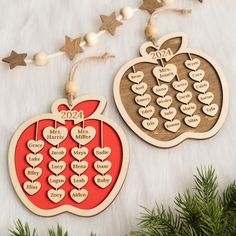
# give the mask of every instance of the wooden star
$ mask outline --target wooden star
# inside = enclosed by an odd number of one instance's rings
[[[25,66],[27,65],[25,61],[25,59],[27,55],[26,53],[19,54],[13,50],[12,51],[10,55],[11,56],[5,57],[7,58],[2,59],[2,61],[8,63],[10,67],[10,69],[14,69],[17,66]]]
[[[140,9],[146,10],[151,14],[158,8],[162,7],[164,6],[163,1],[159,0],[143,0],[143,4],[140,7]]]
[[[100,16],[103,24],[102,25],[100,28],[100,30],[105,30],[111,34],[113,37],[115,34],[117,26],[118,27],[122,25],[122,23],[116,19],[116,13],[114,12],[109,16],[102,15]]]
[[[70,59],[71,60],[73,60],[76,54],[79,53],[83,52],[83,50],[80,45],[81,41],[81,38],[80,37],[75,39],[70,38],[69,36],[65,36],[65,45],[59,50],[66,53]]]

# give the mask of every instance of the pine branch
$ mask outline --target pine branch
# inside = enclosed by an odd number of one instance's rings
[[[38,235],[36,229],[34,228],[32,232],[32,233],[31,235],[31,231],[29,227],[28,223],[26,223],[23,225],[21,221],[18,218],[17,221],[15,223],[15,229],[9,229],[10,236],[36,236]]]
[[[130,236],[173,236],[171,235],[180,236],[232,236],[236,235],[236,183],[231,184],[224,192],[222,198],[218,193],[218,187],[216,174],[213,168],[209,167],[210,168],[203,168],[197,169],[197,173],[194,177],[195,188],[192,191],[188,190],[183,194],[178,194],[175,199],[176,211],[167,210],[157,205],[151,210],[144,208],[144,213],[142,213],[140,220],[140,230],[136,232],[131,232]]]
[[[67,230],[64,234],[63,231],[63,230],[61,226],[59,225],[57,225],[57,230],[56,232],[53,228],[49,229],[48,234],[49,232],[49,236],[69,236]]]

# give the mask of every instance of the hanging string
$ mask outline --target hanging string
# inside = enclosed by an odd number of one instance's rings
[[[162,13],[181,13],[179,14],[184,15],[190,14],[192,13],[192,9],[184,9],[170,8],[160,9],[158,8],[152,13],[148,21],[148,23],[145,29],[145,34],[148,39],[152,41],[154,45],[157,45],[158,36],[158,32],[154,25],[153,24],[154,17]]]
[[[68,80],[65,85],[65,93],[67,97],[69,106],[72,106],[73,100],[76,96],[77,90],[77,86],[75,82],[75,77],[76,73],[81,65],[82,64],[92,61],[100,61],[106,60],[110,58],[114,58],[115,56],[108,53],[104,53],[103,55],[99,56],[93,56],[81,59],[73,65],[70,71]]]

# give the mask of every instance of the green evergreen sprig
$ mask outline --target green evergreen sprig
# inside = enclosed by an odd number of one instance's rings
[[[176,209],[172,210],[169,207],[167,210],[162,206],[157,205],[151,210],[144,208],[144,213],[141,214],[140,221],[140,231],[130,233],[130,236],[231,236],[236,235],[236,183],[234,182],[224,191],[222,196],[219,195],[218,190],[217,178],[213,167],[206,168],[197,169],[197,175],[194,176],[195,187],[192,191],[188,190],[183,194],[178,194],[175,200]]]

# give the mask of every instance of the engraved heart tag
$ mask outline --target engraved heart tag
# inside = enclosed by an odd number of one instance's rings
[[[33,140],[29,140],[27,144],[27,146],[33,153],[37,153],[43,149],[44,145],[44,141],[40,140],[37,141]]]
[[[88,177],[86,175],[82,175],[78,176],[79,175],[74,175],[72,176],[71,176],[70,180],[73,185],[77,188],[80,189],[86,185],[88,181]]]
[[[157,118],[151,118],[153,119],[150,119],[146,120],[148,119],[143,120],[142,124],[145,129],[152,131],[156,129],[158,125],[158,123],[159,123]]]
[[[80,203],[84,201],[88,196],[88,191],[86,189],[76,190],[78,189],[73,189],[72,191],[71,189],[70,195],[73,200],[78,203]]]
[[[94,150],[94,155],[99,159],[102,161],[103,161],[110,156],[111,152],[111,148],[107,147],[99,148],[101,147],[96,147]]]
[[[73,128],[72,127],[71,134],[72,138],[78,143],[82,145],[85,145],[91,141],[92,141],[96,134],[96,129],[94,127],[90,126],[88,126],[84,128],[77,126]]]
[[[88,148],[84,147],[81,148],[75,147],[71,149],[71,153],[73,157],[79,161],[83,160],[88,154]]]
[[[40,190],[41,186],[40,182],[35,181],[35,182],[26,181],[23,186],[24,190],[30,195],[34,195],[35,194]]]
[[[168,83],[173,80],[174,76],[175,77],[177,73],[177,67],[173,64],[167,64],[167,65],[163,67],[161,66],[156,66],[153,71],[154,74],[157,79],[162,81]]]
[[[56,190],[53,189],[49,190],[47,194],[49,199],[53,202],[56,203],[60,202],[65,196],[65,191],[62,189],[60,189]]]
[[[51,157],[57,161],[61,160],[66,154],[66,148],[62,147],[59,148],[53,147],[49,149],[49,153]]]
[[[28,155],[27,153],[26,160],[32,167],[35,167],[39,165],[43,160],[43,155],[39,153],[37,154],[29,153]]]
[[[112,180],[112,176],[110,175],[96,175],[94,178],[95,183],[100,187],[104,189],[105,188],[111,184]]]
[[[96,161],[94,164],[94,169],[95,167],[96,171],[103,175],[105,174],[111,169],[112,165],[110,161],[103,161],[105,162],[100,161]]]
[[[63,141],[64,141],[67,136],[68,132],[67,128],[62,126],[56,128],[52,127],[46,127],[43,131],[43,135],[46,140],[51,144],[55,146],[59,144]]]
[[[134,73],[129,73],[128,77],[130,81],[131,81],[138,84],[139,83],[141,82],[144,77],[144,73],[142,71],[138,71]]]

